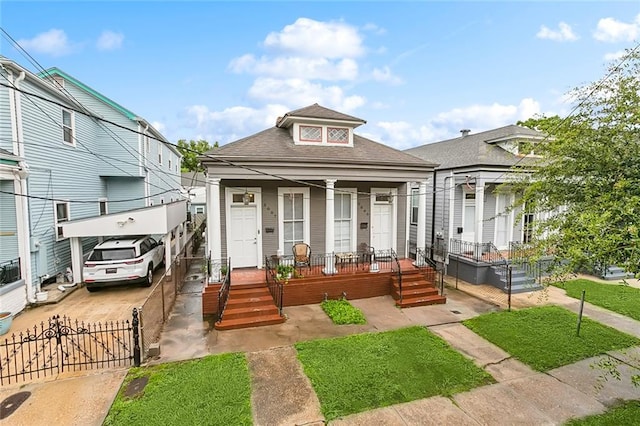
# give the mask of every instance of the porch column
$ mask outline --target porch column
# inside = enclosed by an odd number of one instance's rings
[[[426,211],[427,189],[427,180],[419,182],[418,207],[417,238],[416,243],[416,248],[426,248]],[[424,266],[424,258],[419,258],[416,255],[416,266]]]
[[[334,188],[336,180],[332,179],[325,180],[326,186],[326,212],[325,235],[325,252],[327,257],[324,272],[326,274],[334,274],[337,272],[335,268],[335,259],[333,255],[335,248],[335,232],[334,228],[335,224],[334,213]]]
[[[165,273],[167,276],[171,276],[172,253],[171,244],[171,230],[169,233],[165,234],[163,238],[164,242],[165,254]]]
[[[474,243],[482,243],[483,230],[484,204],[485,181],[478,178],[476,179],[475,194],[475,218],[476,226],[475,228]]]
[[[83,279],[82,275],[83,261],[83,249],[80,237],[70,237],[70,243],[71,255],[72,265],[71,265],[73,277],[73,283],[77,284],[82,283]]]
[[[207,251],[205,252],[205,256],[211,255],[211,259],[221,259],[222,255],[221,246],[221,228],[220,205],[220,178],[207,177],[207,189],[206,193],[207,203]]]

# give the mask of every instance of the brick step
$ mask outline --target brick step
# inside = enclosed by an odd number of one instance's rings
[[[254,317],[247,317],[232,319],[227,318],[226,313],[222,321],[215,323],[214,327],[217,330],[226,330],[246,328],[255,327],[278,324],[285,322],[285,318],[278,315],[276,310],[276,314],[265,315]]]
[[[273,314],[278,314],[278,310],[276,306],[272,303],[269,305],[252,305],[248,307],[231,307],[227,306],[224,311],[223,316],[223,320],[229,319],[246,318],[256,317],[263,316],[267,316]]]
[[[230,296],[228,300],[226,309],[230,309],[235,308],[244,307],[272,305],[274,304],[272,296],[270,294],[253,297],[242,297],[242,298]]]
[[[446,304],[446,297],[438,295],[431,295],[433,296],[417,297],[403,297],[402,304],[400,301],[396,301],[396,306],[403,308],[432,305],[437,304]]]
[[[248,288],[230,288],[229,298],[248,298],[265,296],[270,294],[268,288],[263,285],[262,287]]]
[[[246,289],[261,288],[266,286],[266,284],[264,280],[260,280],[258,281],[248,282],[236,283],[232,283],[231,285],[231,289]]]
[[[439,293],[437,289],[433,287],[425,288],[408,288],[408,289],[403,287],[403,292],[402,290],[403,297],[410,297],[417,296],[421,295],[428,296]]]
[[[404,290],[415,289],[424,289],[435,288],[434,284],[423,280],[424,281],[405,282],[403,279],[402,286],[403,292]],[[399,290],[399,286],[398,283],[393,283],[393,284],[392,288],[398,290]]]

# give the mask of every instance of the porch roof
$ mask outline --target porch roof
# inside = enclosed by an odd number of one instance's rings
[[[62,224],[64,237],[118,236],[133,235],[151,235],[166,234],[181,224],[186,221],[186,200],[179,201],[99,216],[68,221]]]

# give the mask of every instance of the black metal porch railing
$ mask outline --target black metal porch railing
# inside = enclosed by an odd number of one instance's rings
[[[391,263],[391,269],[392,273],[396,274],[397,278],[398,288],[399,301],[401,304],[403,300],[402,283],[402,272],[400,264],[397,255],[393,249],[390,249]]]
[[[265,257],[265,275],[267,286],[277,308],[280,316],[284,315],[283,314],[283,293],[284,295],[283,282],[277,278],[277,268],[278,264],[277,262],[277,258],[273,258]]]
[[[437,262],[433,259],[434,255],[434,245],[429,247],[416,249],[416,261],[414,265],[419,268],[427,280],[433,282],[437,287],[440,295],[444,296],[444,262]],[[443,260],[446,255],[446,250],[441,247],[436,248],[438,251],[438,256],[442,256]]]
[[[20,280],[21,278],[20,258],[0,263],[0,286],[14,282]]]
[[[231,282],[231,258],[226,259],[209,260],[211,275],[214,277],[218,276],[221,283],[220,289],[218,290],[217,303],[217,322],[221,321],[226,307],[229,295]]]

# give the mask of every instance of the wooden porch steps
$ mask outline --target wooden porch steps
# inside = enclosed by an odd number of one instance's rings
[[[280,316],[269,291],[265,283],[252,283],[240,285],[231,286],[226,308],[221,321],[216,322],[214,326],[216,330],[227,330],[277,324],[285,322],[285,318]]]
[[[397,276],[392,277],[392,296],[396,301],[396,306],[403,308],[446,303],[446,297],[440,295],[431,279],[428,279],[418,268],[402,270],[402,301],[400,301],[400,291],[399,282]]]

